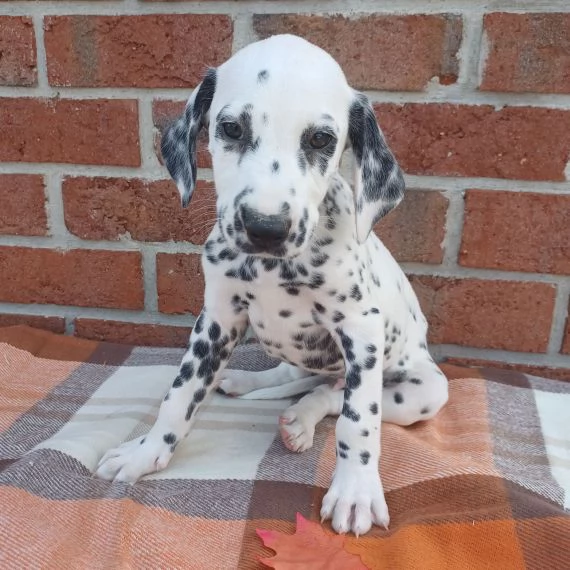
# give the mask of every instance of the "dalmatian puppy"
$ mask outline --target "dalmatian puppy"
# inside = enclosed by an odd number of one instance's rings
[[[315,424],[328,414],[336,414],[336,465],[330,487],[324,498],[320,514],[340,533],[365,534],[373,524],[388,526],[389,516],[379,472],[381,420],[403,425],[432,418],[447,401],[447,381],[428,353],[426,342],[427,325],[415,295],[403,272],[372,230],[373,224],[398,204],[404,195],[403,175],[386,144],[368,99],[349,86],[340,67],[329,54],[300,38],[287,34],[250,44],[216,69],[210,69],[189,99],[184,114],[165,134],[161,146],[166,166],[178,187],[183,205],[188,206],[196,181],[196,148],[199,129],[208,128],[217,199],[217,220],[205,245],[202,261],[206,285],[204,306],[194,326],[186,354],[149,434],[105,453],[95,474],[107,480],[134,482],[146,474],[166,468],[179,442],[188,434],[197,412],[216,386],[235,395],[271,385],[293,392],[308,388],[315,389],[284,413],[279,422],[286,445],[295,452],[311,447]],[[283,361],[275,370],[256,373],[223,371],[233,350],[244,334],[249,322],[267,352]],[[338,173],[342,153],[349,146],[356,162],[353,189]]]

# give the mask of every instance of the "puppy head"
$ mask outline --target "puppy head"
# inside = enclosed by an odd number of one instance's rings
[[[365,241],[373,224],[399,202],[403,193],[403,178],[397,163],[387,147],[368,100],[350,88],[338,64],[326,52],[298,37],[283,34],[249,45],[216,69],[211,69],[189,99],[185,112],[165,133],[162,143],[162,152],[170,174],[176,182],[184,205],[189,203],[196,180],[196,139],[200,128],[208,126],[217,198],[218,224],[226,239],[244,252],[280,257],[292,257],[303,251],[319,221],[319,206],[325,197],[331,178],[338,169],[342,153],[348,144],[352,147],[356,163],[355,178],[356,229],[359,241]]]

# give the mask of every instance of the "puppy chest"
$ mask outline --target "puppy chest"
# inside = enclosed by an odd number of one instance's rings
[[[344,367],[342,356],[333,338],[327,330],[314,322],[314,313],[315,309],[304,303],[279,303],[280,296],[276,295],[272,302],[251,302],[249,308],[249,317],[250,323],[260,342],[268,354],[286,361],[311,371],[325,373],[337,373],[342,371]]]

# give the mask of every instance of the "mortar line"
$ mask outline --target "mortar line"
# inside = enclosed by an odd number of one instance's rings
[[[515,192],[519,193],[526,192],[551,195],[570,195],[570,181],[561,182],[557,181],[535,181],[511,179],[447,176],[437,176],[405,174],[406,187],[419,189],[462,192],[468,189],[476,189]],[[159,164],[156,168],[147,169],[136,167],[129,167],[98,165],[81,165],[57,163],[5,162],[0,164],[0,174],[37,174],[41,175],[53,173],[60,174],[64,177],[110,177],[139,178],[150,181],[157,181],[170,180],[167,170]],[[199,168],[197,173],[200,180],[213,181],[213,174],[211,169],[203,169]]]
[[[425,91],[389,91],[374,89],[365,89],[361,90],[375,104],[448,104],[466,106],[476,106],[487,105],[499,110],[505,107],[525,107],[567,110],[570,106],[570,95],[560,94],[522,93],[478,91],[470,86],[458,83],[447,85],[429,83]],[[196,86],[163,88],[124,87],[53,87],[47,85],[37,88],[10,86],[0,87],[0,98],[33,98],[42,97],[81,100],[106,99],[136,99],[145,100],[160,99],[185,101]]]
[[[77,318],[83,318],[121,321],[131,323],[172,325],[173,326],[192,326],[195,320],[194,316],[190,313],[179,315],[171,315],[154,311],[119,309],[91,307],[84,307],[69,305],[9,303],[0,301],[0,314],[23,315],[30,316],[61,317],[67,320],[73,320]]]
[[[69,239],[71,235],[68,231],[65,222],[65,217],[62,190],[62,175],[56,172],[52,172],[45,175],[46,183],[46,187],[48,198],[49,226],[51,239],[58,240],[64,240]]]
[[[138,102],[139,139],[141,159],[141,169],[153,172],[163,172],[162,168],[157,158],[154,147],[154,127],[152,115],[152,101],[142,97]]]
[[[481,38],[483,31],[483,15],[478,13],[476,14],[463,14],[463,43],[460,52],[461,65],[458,83],[467,89],[477,89],[478,85],[477,76],[477,70],[479,65]]]
[[[463,229],[464,211],[464,194],[457,192],[445,191],[444,194],[448,201],[445,222],[445,232],[442,244],[443,256],[442,265],[449,268],[457,266],[460,248]]]
[[[530,353],[488,348],[479,348],[446,344],[430,345],[430,351],[434,357],[439,360],[446,357],[475,359],[489,361],[497,361],[512,364],[519,364],[537,366],[543,366],[563,368],[570,368],[570,355],[539,353]]]
[[[553,312],[553,319],[548,347],[548,354],[556,354],[560,352],[563,344],[567,319],[570,318],[568,314],[570,298],[570,281],[560,282],[557,288]]]
[[[47,57],[45,47],[44,38],[43,17],[39,14],[34,14],[32,17],[35,39],[36,47],[36,55],[37,83],[37,87],[41,90],[49,89],[47,69]]]
[[[61,1],[44,5],[17,0],[0,5],[0,14],[11,15],[25,15],[41,13],[49,15],[71,15],[78,14],[101,15],[184,14],[225,14],[234,15],[240,12],[281,13],[334,14],[347,12],[346,0],[310,1],[303,2],[301,11],[297,0],[286,0],[271,2],[259,0],[221,1],[181,1],[166,7],[163,2],[127,2],[121,1],[96,3],[85,1]],[[532,7],[515,0],[495,0],[489,10],[489,2],[485,0],[432,0],[399,0],[397,5],[376,2],[378,0],[360,0],[357,9],[350,10],[347,16],[353,18],[370,14],[392,14],[396,15],[419,14],[461,13],[479,13],[489,11],[496,11],[520,13],[529,12],[569,12],[570,8],[565,0],[544,0],[531,3]]]
[[[145,311],[150,312],[158,312],[157,280],[156,259],[156,254],[151,247],[147,247],[146,245],[141,245],[141,246],[144,292],[144,303]]]

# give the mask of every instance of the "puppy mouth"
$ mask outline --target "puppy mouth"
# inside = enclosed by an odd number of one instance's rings
[[[288,248],[284,243],[276,246],[271,245],[253,244],[248,241],[236,240],[236,245],[242,252],[260,257],[285,259],[286,258],[295,257],[298,253],[291,255]]]

